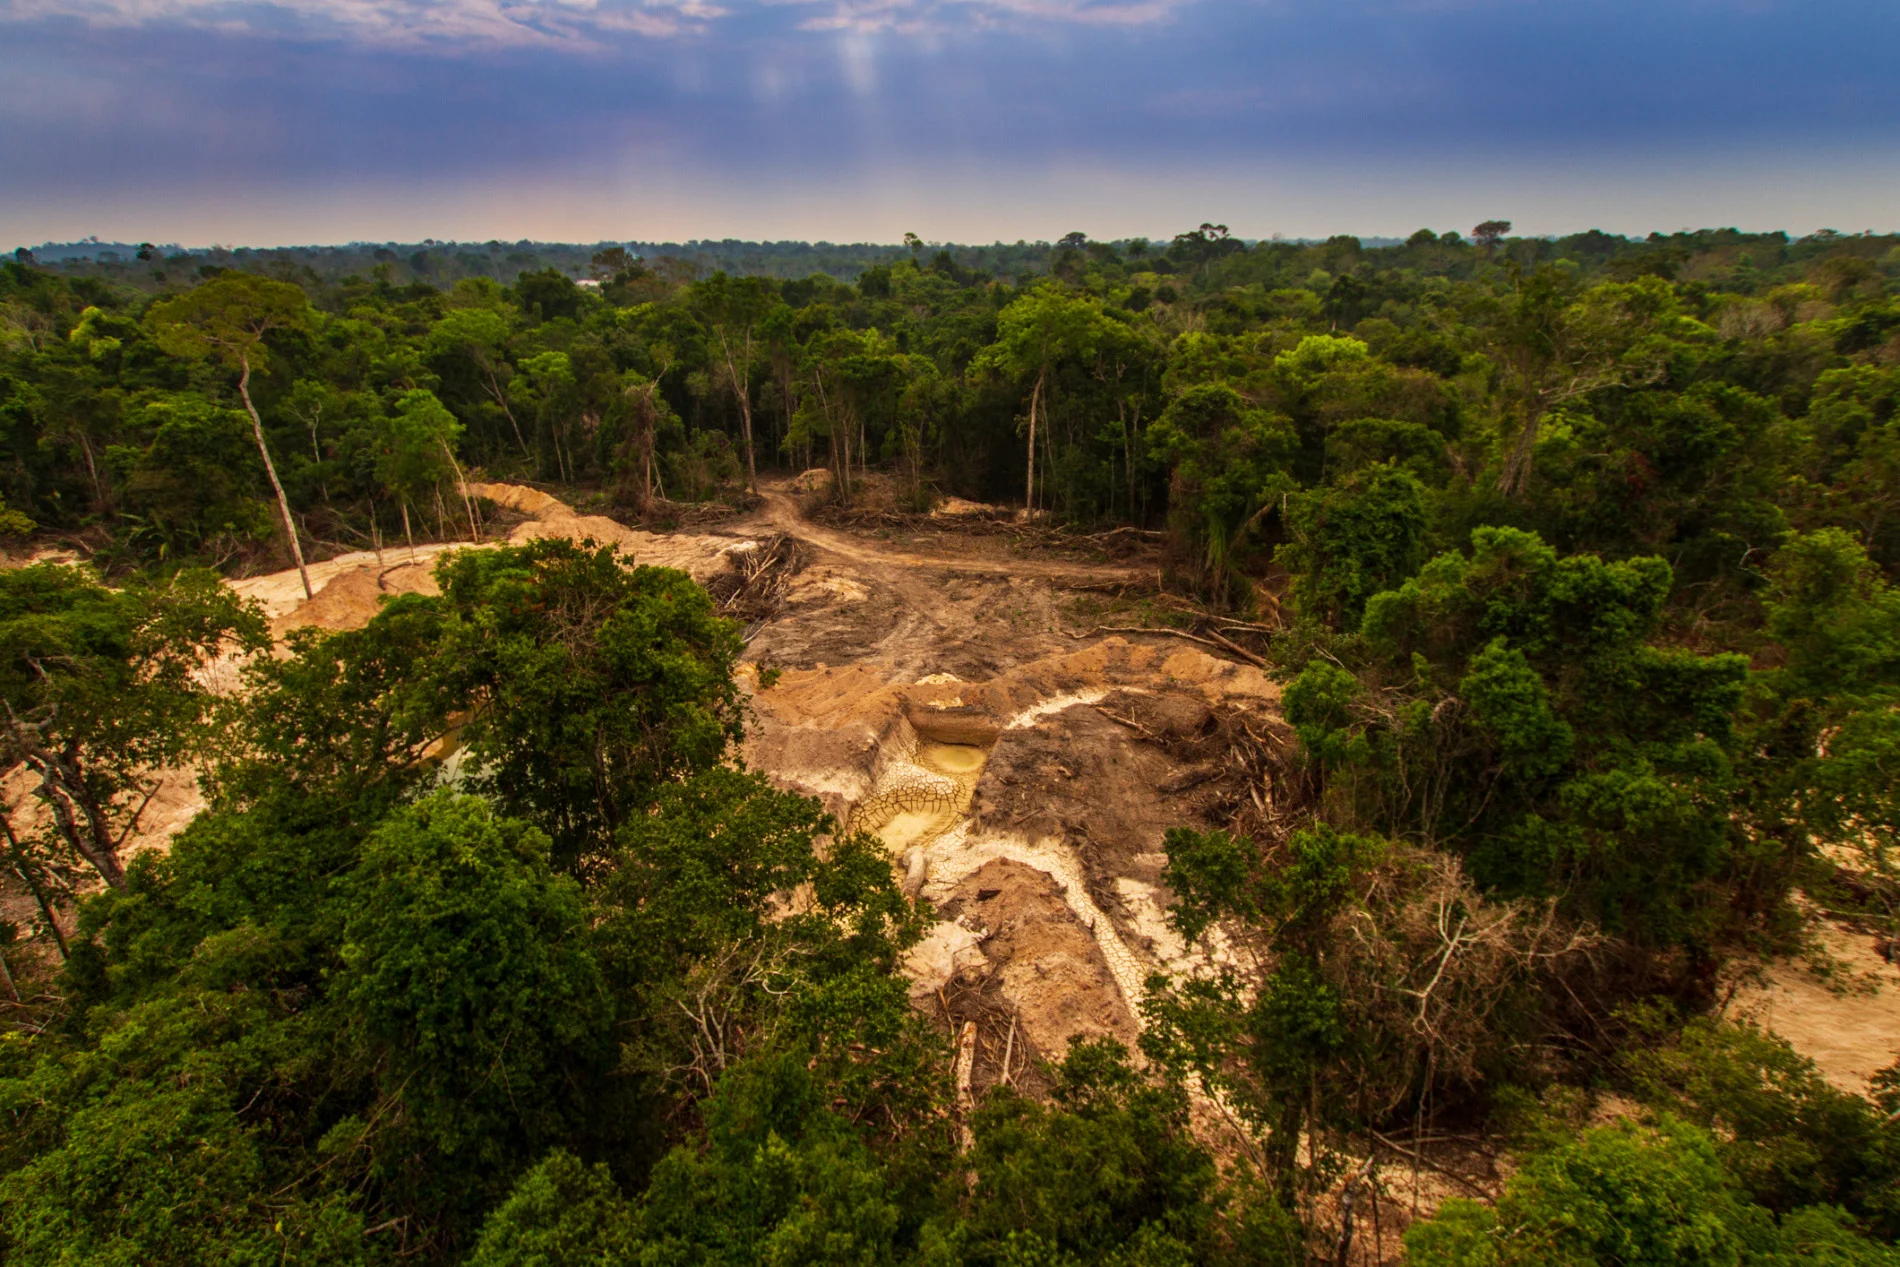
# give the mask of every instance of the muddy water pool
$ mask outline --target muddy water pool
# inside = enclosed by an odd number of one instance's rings
[[[874,832],[891,851],[900,854],[950,831],[967,813],[975,788],[990,751],[983,745],[925,740],[920,741],[912,760],[886,773],[885,789],[862,804],[854,816],[854,825]]]

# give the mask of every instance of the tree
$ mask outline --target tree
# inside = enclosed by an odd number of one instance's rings
[[[1051,1262],[1121,1262],[1118,1252],[1140,1241],[1168,1241],[1181,1261],[1206,1261],[1194,1251],[1212,1249],[1216,1167],[1188,1130],[1186,1092],[1177,1082],[1151,1085],[1129,1066],[1126,1051],[1111,1039],[1076,1043],[1053,1071],[1055,1084],[1049,1105],[1040,1104],[1005,1088],[988,1097],[973,1121],[975,1146],[968,1158],[974,1181],[968,1205],[937,1234],[958,1247],[965,1262],[1017,1262],[1013,1249],[1035,1246]]]
[[[755,277],[729,278],[724,272],[718,272],[693,287],[693,302],[705,314],[719,345],[724,378],[740,407],[746,458],[748,491],[756,491],[756,462],[750,389],[750,374],[754,331],[770,311],[777,298],[762,279]]]
[[[537,441],[544,437],[555,458],[554,470],[564,481],[573,479],[574,466],[570,446],[564,443],[572,416],[578,408],[579,386],[570,354],[558,351],[547,351],[523,359],[518,366],[519,372],[510,382],[508,391],[519,400],[533,406],[539,421]],[[541,469],[547,470],[544,454]]]
[[[485,308],[458,308],[444,315],[430,330],[427,343],[437,355],[454,354],[467,357],[480,373],[483,389],[507,417],[522,453],[529,451],[519,423],[512,410],[502,373],[507,369],[504,347],[510,333],[507,320],[500,312]]]
[[[1097,300],[1071,296],[1058,286],[1043,285],[1012,302],[999,317],[996,341],[971,361],[972,372],[999,372],[1021,377],[1034,376],[1027,415],[1028,437],[1027,449],[1026,508],[1033,513],[1036,505],[1036,446],[1039,421],[1046,421],[1046,400],[1055,366],[1063,359],[1090,360],[1117,334],[1114,324],[1105,317]]]
[[[487,1217],[479,1242],[469,1260],[470,1267],[556,1267],[565,1263],[630,1261],[635,1256],[635,1227],[631,1203],[623,1196],[605,1164],[586,1165],[564,1150],[556,1150],[519,1180],[509,1197]]]
[[[1425,558],[1426,515],[1423,488],[1417,478],[1403,468],[1377,463],[1345,475],[1337,483],[1294,494],[1288,502],[1287,527],[1293,539],[1274,556],[1293,573],[1292,592],[1302,614],[1350,630],[1358,626],[1367,600],[1375,593],[1394,588],[1414,574]]]
[[[595,251],[590,260],[590,272],[594,279],[604,282],[631,271],[639,265],[639,258],[622,245],[615,245]]]
[[[718,617],[710,598],[682,572],[630,564],[609,548],[552,537],[514,548],[448,553],[436,568],[445,623],[430,676],[469,716],[460,733],[471,754],[471,785],[492,794],[507,812],[532,820],[552,837],[560,866],[579,867],[604,855],[621,825],[646,809],[660,785],[718,765],[741,732],[740,696],[731,676],[741,644],[737,627]]]
[[[1527,488],[1541,424],[1555,408],[1609,389],[1654,384],[1663,380],[1682,344],[1711,340],[1714,331],[1683,313],[1673,290],[1658,278],[1647,278],[1631,283],[1605,283],[1572,298],[1569,279],[1557,269],[1548,267],[1520,280],[1500,332],[1499,359],[1505,373],[1506,444],[1497,485],[1506,496],[1521,497]]]
[[[1684,1024],[1668,1011],[1652,1006],[1629,1010],[1633,1039],[1620,1060],[1642,1102],[1711,1131],[1723,1166],[1754,1201],[1785,1216],[1807,1205],[1843,1206],[1889,1240],[1900,1230],[1900,1152],[1887,1127],[1885,1106],[1835,1088],[1784,1039],[1755,1025],[1694,1016]]]
[[[906,363],[893,342],[874,328],[861,333],[847,329],[827,329],[810,337],[804,357],[810,390],[805,393],[787,441],[799,443],[821,435],[828,439],[840,499],[848,503],[852,495],[853,457],[861,473],[868,465],[872,421],[887,422],[898,403]]]
[[[1148,431],[1149,450],[1173,467],[1170,487],[1171,519],[1215,602],[1225,602],[1239,574],[1237,565],[1255,525],[1296,485],[1289,472],[1298,441],[1286,419],[1250,405],[1231,386],[1221,383],[1194,386],[1181,393]]]
[[[341,931],[334,996],[358,1027],[386,1097],[405,1106],[403,1130],[468,1176],[513,1176],[524,1157],[571,1133],[582,1108],[566,1087],[608,1059],[611,1005],[591,949],[579,886],[550,868],[548,838],[521,820],[498,819],[484,800],[442,791],[392,815],[365,842],[359,863],[340,894],[349,916]],[[458,1193],[449,1200],[466,1204],[476,1193]]]
[[[1481,246],[1487,248],[1495,247],[1512,229],[1512,224],[1509,220],[1494,219],[1482,222],[1472,229],[1472,238]]]
[[[413,553],[413,539],[410,532],[409,505],[427,493],[435,497],[440,511],[440,483],[446,478],[452,479],[465,504],[472,539],[479,535],[454,453],[454,444],[463,431],[460,422],[430,391],[418,388],[405,393],[398,401],[395,413],[383,419],[376,467],[378,479],[399,501],[406,538]]]
[[[307,598],[314,597],[288,499],[271,458],[262,422],[249,391],[252,374],[268,367],[266,339],[271,333],[303,331],[309,328],[308,302],[302,290],[294,285],[234,272],[226,273],[177,298],[155,305],[147,316],[161,345],[174,354],[190,358],[214,357],[228,367],[239,369],[238,392],[251,419],[257,446],[276,495],[284,528]]]
[[[1198,267],[1204,282],[1214,261],[1244,248],[1244,243],[1231,237],[1227,225],[1204,222],[1197,229],[1175,235],[1170,248],[1171,254]]]
[[[1457,853],[1483,890],[1505,897],[1560,895],[1565,913],[1595,921],[1638,947],[1688,949],[1690,974],[1707,973],[1714,921],[1752,905],[1744,890],[1756,874],[1742,826],[1731,817],[1747,665],[1743,657],[1652,646],[1672,582],[1668,564],[1654,557],[1609,562],[1592,555],[1561,556],[1534,534],[1495,526],[1474,531],[1469,554],[1441,553],[1404,584],[1369,598],[1360,630],[1366,655],[1358,675],[1318,656],[1285,691],[1285,710],[1323,780],[1333,821]]]
[[[1588,1131],[1581,1140],[1545,1147],[1508,1180],[1494,1210],[1462,1197],[1445,1200],[1434,1219],[1414,1225],[1405,1235],[1407,1261],[1423,1267],[1507,1267],[1609,1263],[1636,1264],[1842,1264],[1848,1267],[1886,1267],[1897,1259],[1893,1249],[1862,1238],[1836,1210],[1810,1206],[1778,1224],[1765,1208],[1751,1204],[1722,1167],[1709,1133],[1665,1116],[1649,1127],[1625,1122]]]
[[[1765,630],[1776,665],[1759,675],[1751,764],[1751,821],[1793,859],[1807,856],[1812,841],[1826,840],[1854,852],[1872,906],[1886,915],[1890,936],[1900,936],[1900,712],[1900,589],[1888,584],[1857,540],[1838,528],[1797,535],[1775,553],[1766,569]]]
[[[1435,1096],[1465,1092],[1520,1052],[1508,1019],[1533,996],[1538,971],[1588,943],[1554,927],[1547,906],[1483,897],[1455,861],[1436,851],[1334,829],[1322,822],[1260,841],[1222,831],[1170,830],[1165,880],[1177,900],[1169,921],[1190,944],[1203,941],[1218,926],[1223,961],[1156,984],[1144,1005],[1143,1051],[1178,1078],[1194,1077],[1218,1097],[1231,1122],[1250,1136],[1250,1156],[1288,1208],[1300,1208],[1310,1226],[1322,1216],[1315,1199],[1337,1178],[1355,1135],[1418,1112]]]
[[[247,654],[269,645],[263,616],[206,571],[183,571],[164,581],[137,581],[120,590],[108,589],[84,568],[44,564],[0,572],[0,700],[7,712],[0,744],[9,768],[30,770],[58,838],[114,888],[126,883],[120,851],[136,831],[166,769],[202,752],[216,697],[204,682],[212,662],[228,654]]]

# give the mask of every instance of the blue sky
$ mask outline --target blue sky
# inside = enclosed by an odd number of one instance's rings
[[[99,237],[250,244],[423,238],[664,239],[699,237],[974,240],[1167,234],[1212,218],[1245,235],[1403,234],[1504,216],[1525,232],[1640,231],[1718,224],[1755,228],[1900,230],[1900,5],[1890,0],[1649,0],[688,0],[0,0],[0,243]]]

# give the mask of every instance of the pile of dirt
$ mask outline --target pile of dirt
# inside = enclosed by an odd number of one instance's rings
[[[280,639],[294,628],[312,627],[330,631],[358,629],[377,613],[384,599],[399,593],[439,593],[433,573],[433,562],[444,551],[436,551],[412,561],[405,557],[384,567],[362,566],[338,573],[322,585],[313,599],[299,604],[272,623],[273,637]]]
[[[305,599],[301,575],[294,569],[232,580],[228,584],[240,595],[259,603],[274,626],[281,630],[310,624],[326,628],[348,628],[354,625],[325,622],[354,619],[358,626],[375,613],[374,602],[357,617],[344,594],[362,595],[361,581],[350,579],[328,609],[312,607],[338,579],[367,576],[378,592],[399,592],[406,587],[414,589],[433,584],[430,574],[436,559],[449,550],[467,547],[466,543],[430,543],[414,547],[398,546],[380,552],[358,551],[310,564],[307,569],[315,598]],[[399,579],[398,569],[409,574]],[[311,618],[300,618],[307,609]]]
[[[436,561],[449,550],[487,548],[493,542],[448,542],[349,553],[308,566],[314,597],[305,599],[301,577],[294,569],[230,582],[235,591],[262,604],[277,639],[298,627],[342,630],[362,627],[376,612],[385,596],[410,592],[430,594],[438,592],[432,571]],[[467,491],[520,518],[506,537],[511,545],[544,538],[564,538],[613,546],[640,564],[680,568],[704,584],[732,570],[732,556],[756,547],[749,538],[706,534],[656,534],[633,529],[606,517],[582,515],[548,493],[519,484],[473,483]]]
[[[725,568],[725,553],[736,545],[735,537],[679,533],[654,533],[632,528],[604,516],[578,514],[572,507],[539,490],[511,484],[470,483],[468,493],[488,500],[503,508],[531,516],[511,530],[508,540],[511,545],[544,538],[565,538],[614,546],[642,565],[678,568],[704,583]]]
[[[948,742],[992,742],[1005,731],[1027,728],[1078,703],[1096,703],[1121,690],[1182,696],[1186,702],[1169,708],[1209,707],[1214,704],[1264,709],[1278,699],[1278,688],[1256,669],[1215,658],[1197,650],[1133,642],[1115,636],[1078,651],[1039,658],[982,681],[963,681],[962,675],[933,672],[914,682],[892,681],[888,671],[873,662],[783,670],[776,685],[753,697],[754,721],[746,748],[747,762],[800,791],[827,799],[827,809],[842,814],[869,794],[881,753],[913,751],[920,735]],[[1131,747],[1134,733],[1123,727],[1116,742]]]
[[[984,974],[1019,1019],[1019,1033],[1043,1059],[1060,1059],[1072,1040],[1112,1036],[1132,1048],[1137,1034],[1136,1020],[1094,935],[1069,906],[1057,880],[1041,870],[1010,858],[993,859],[964,877],[938,909],[945,921],[971,929],[977,936],[989,970]]]
[[[950,496],[937,503],[929,513],[932,518],[994,517],[1004,517],[1012,514],[1009,508]]]

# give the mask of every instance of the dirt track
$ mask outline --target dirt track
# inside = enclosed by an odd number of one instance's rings
[[[867,540],[814,523],[802,515],[792,494],[781,484],[762,484],[759,491],[764,504],[760,511],[735,525],[793,535],[824,552],[859,565],[882,569],[901,566],[941,569],[963,574],[985,574],[1034,579],[1060,583],[1136,581],[1153,575],[1153,568],[1106,564],[1087,564],[995,557],[973,552],[947,557],[916,554],[875,544]]]

